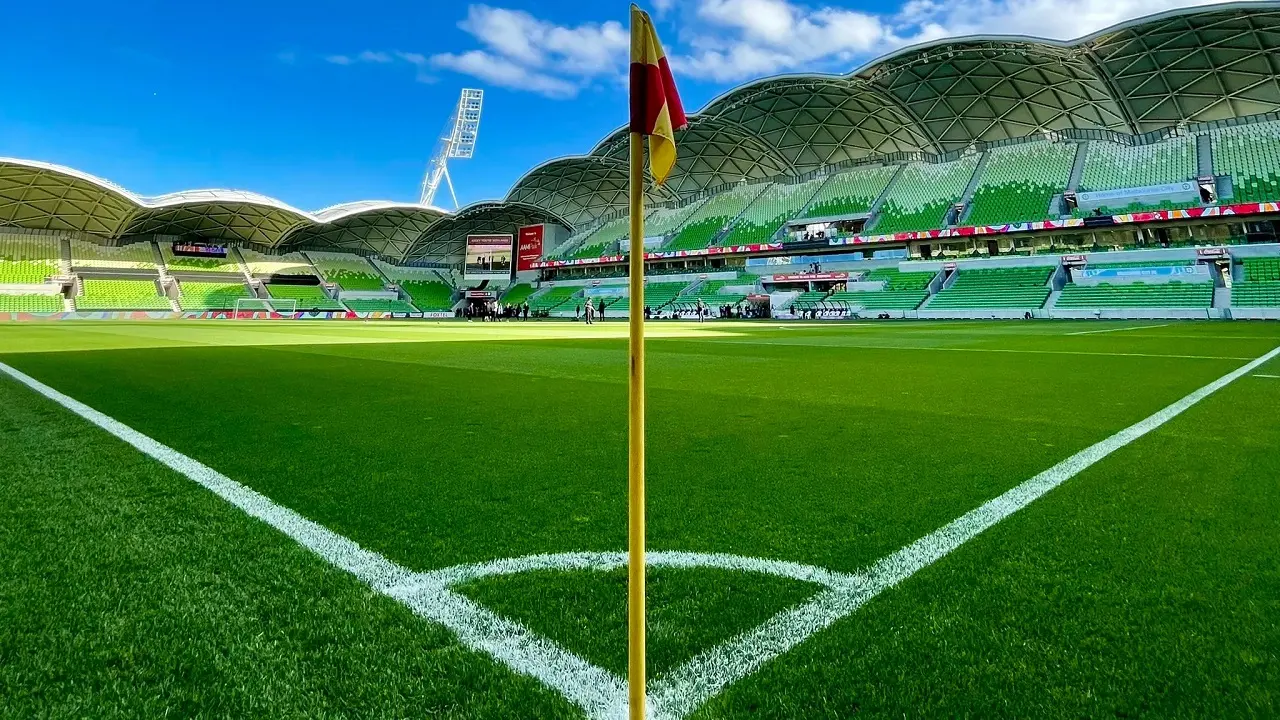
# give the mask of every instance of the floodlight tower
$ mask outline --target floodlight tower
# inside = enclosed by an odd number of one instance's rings
[[[483,101],[483,89],[462,89],[455,112],[446,125],[421,186],[420,203],[431,206],[442,179],[447,183],[455,209],[459,208],[457,198],[447,166],[448,159],[468,159],[473,156],[477,139]]]

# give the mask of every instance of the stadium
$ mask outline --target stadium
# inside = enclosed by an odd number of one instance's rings
[[[1066,42],[1019,36],[952,37],[901,49],[846,73],[767,77],[730,90],[689,116],[670,183],[649,189],[642,249],[628,237],[628,128],[617,129],[583,155],[553,159],[527,171],[503,198],[450,211],[418,202],[356,201],[311,212],[247,190],[190,190],[149,198],[91,174],[34,159],[0,158],[0,633],[0,714],[7,717],[288,716],[614,719],[627,716],[628,327],[617,320],[644,313],[647,325],[649,718],[1050,717],[1275,717],[1280,709],[1280,491],[1280,147],[1280,2],[1233,2],[1161,13]],[[645,300],[630,302],[629,253],[643,252]],[[607,322],[576,322],[588,304]]]

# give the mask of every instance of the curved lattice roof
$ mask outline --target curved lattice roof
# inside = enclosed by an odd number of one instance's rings
[[[155,197],[141,197],[109,182],[74,169],[36,161],[0,157],[0,224],[36,229],[88,233],[114,239],[124,236],[156,234],[188,236],[277,247],[285,243],[337,249],[356,249],[404,259],[433,223],[450,213],[425,205],[376,201],[348,203],[310,213],[264,195],[238,190],[191,190]]]
[[[752,82],[725,93],[690,118],[690,128],[677,136],[681,159],[670,188],[683,199],[720,184],[784,174],[797,175],[842,161],[900,152],[946,153],[969,145],[1070,128],[1095,128],[1135,134],[1192,121],[1208,121],[1280,110],[1280,2],[1254,1],[1177,10],[1132,21],[1068,42],[1021,36],[987,36],[944,39],[899,50],[845,75],[787,75]],[[627,134],[624,127],[608,136],[585,157],[565,158],[535,169],[519,180],[507,197],[549,208],[573,223],[585,223],[625,207],[625,195],[616,192],[616,175],[604,189],[594,177],[577,186],[573,179],[594,157],[625,161]],[[539,188],[556,188],[553,195],[540,194]]]
[[[448,258],[460,261],[465,248],[466,236],[472,234],[515,234],[520,226],[544,223],[567,225],[566,221],[557,215],[542,208],[519,202],[481,202],[464,207],[454,214],[436,222],[408,254],[408,259],[436,258]]]

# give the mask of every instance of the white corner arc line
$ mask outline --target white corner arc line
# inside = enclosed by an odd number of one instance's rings
[[[446,625],[467,646],[491,655],[517,672],[537,678],[599,720],[625,717],[627,703],[625,685],[620,678],[452,591],[449,586],[464,579],[537,568],[602,569],[619,566],[622,553],[573,553],[563,566],[552,556],[503,560],[420,573],[413,572],[284,507],[234,480],[1,362],[0,371],[195,482],[389,597],[399,600],[420,616]],[[713,566],[775,573],[828,586],[808,601],[783,612],[755,628],[702,653],[651,684],[652,718],[679,720],[729,686],[864,605],[870,599],[910,577],[1107,456],[1166,423],[1210,395],[1280,355],[1279,346],[1114,435],[1074,455],[852,576],[794,563],[691,553],[655,553],[657,562],[677,567]]]
[[[1066,333],[1067,336],[1076,336],[1108,333],[1130,331],[1168,327],[1171,323],[1164,323],[1166,324],[1127,327],[1113,328],[1096,330],[1073,332]]]

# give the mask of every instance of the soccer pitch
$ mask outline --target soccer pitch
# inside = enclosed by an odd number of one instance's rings
[[[1260,717],[1280,715],[1280,365],[1280,325],[1236,323],[918,322],[876,324],[650,324],[648,347],[649,670],[655,718],[1042,717]],[[0,716],[359,716],[505,718],[616,718],[625,697],[626,324],[184,322],[16,324],[0,328]]]

